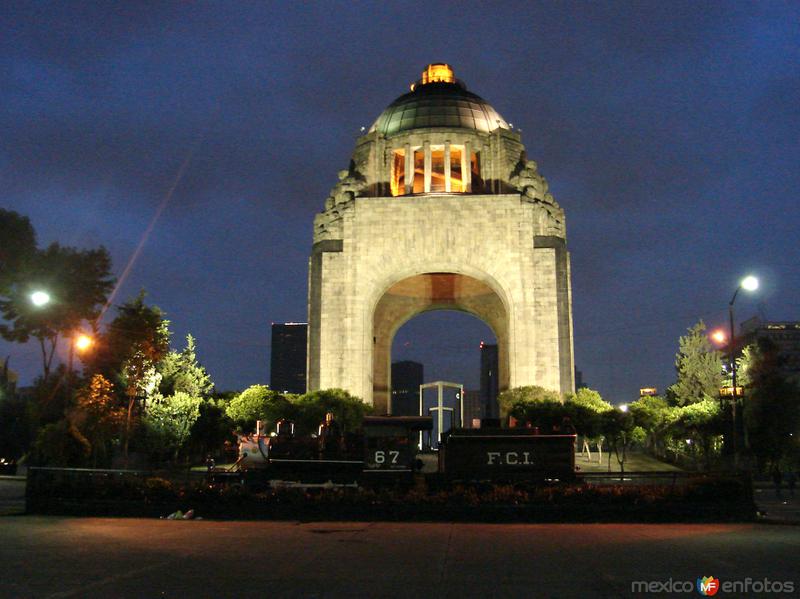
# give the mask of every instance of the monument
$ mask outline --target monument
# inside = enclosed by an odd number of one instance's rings
[[[313,246],[309,262],[308,331],[308,390],[340,387],[376,406],[377,413],[391,413],[391,344],[399,326],[422,312],[441,309],[460,310],[480,318],[494,331],[498,346],[499,390],[531,384],[562,392],[574,391],[570,267],[566,245],[564,212],[548,190],[548,184],[533,161],[528,160],[520,135],[485,100],[467,90],[447,64],[430,64],[408,93],[396,98],[358,140],[348,169],[339,172],[339,180],[314,221]]]

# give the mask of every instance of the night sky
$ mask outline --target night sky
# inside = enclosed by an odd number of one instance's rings
[[[701,317],[711,325],[725,325],[727,305],[740,277],[751,272],[761,277],[762,289],[737,299],[737,318],[799,319],[798,208],[800,181],[800,4],[791,2],[454,3],[273,3],[235,2],[0,3],[0,204],[29,216],[42,245],[55,241],[81,247],[107,246],[119,278],[157,212],[164,207],[113,301],[118,305],[142,289],[170,318],[176,347],[188,331],[197,336],[198,354],[221,390],[269,382],[269,322],[306,321],[307,265],[314,218],[350,157],[357,136],[433,61],[449,62],[470,90],[484,97],[516,128],[565,212],[572,263],[575,357],[586,381],[613,402],[632,400],[640,386],[671,384],[678,337]],[[478,342],[493,336],[484,323],[463,314],[437,312],[414,319],[397,334],[395,357],[424,361],[427,380],[446,378],[477,386]],[[37,347],[0,343],[0,358],[8,354],[24,385],[41,370]]]

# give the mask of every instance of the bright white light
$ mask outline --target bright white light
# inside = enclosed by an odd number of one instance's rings
[[[623,404],[619,406],[619,407],[622,412],[627,412],[628,410],[628,406],[627,404]]]
[[[50,300],[49,294],[43,291],[37,291],[31,294],[30,298],[32,302],[35,306],[40,307],[46,305]]]
[[[741,287],[747,291],[753,291],[757,290],[759,286],[759,282],[757,278],[753,276],[747,276],[740,283]]]

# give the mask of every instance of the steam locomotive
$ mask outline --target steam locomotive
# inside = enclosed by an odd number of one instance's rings
[[[432,440],[433,422],[430,416],[371,416],[365,418],[361,431],[345,434],[331,418],[322,423],[316,436],[295,435],[293,423],[285,420],[279,421],[275,432],[267,435],[258,427],[255,435],[239,436],[239,459],[234,467],[252,479],[271,481],[292,481],[306,483],[331,481],[335,483],[368,484],[375,482],[411,480],[414,473],[422,473],[449,481],[531,481],[566,480],[575,476],[575,434],[538,434],[537,429],[488,427],[474,429],[456,428],[446,432],[438,443]]]

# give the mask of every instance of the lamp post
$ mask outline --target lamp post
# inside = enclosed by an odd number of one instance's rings
[[[738,454],[737,439],[738,435],[737,420],[737,405],[738,401],[737,378],[737,373],[735,352],[734,304],[740,288],[749,291],[755,291],[759,287],[759,282],[757,278],[753,276],[746,276],[738,285],[729,303],[729,320],[730,328],[729,351],[729,359],[731,368],[732,394],[732,425],[733,429],[732,433],[734,461],[734,465],[738,468]]]
[[[88,335],[77,332],[73,334],[69,344],[68,358],[67,379],[67,396],[69,397],[71,393],[72,381],[72,376],[74,353],[76,349],[81,353],[83,353],[89,349],[93,344],[94,340]]]

